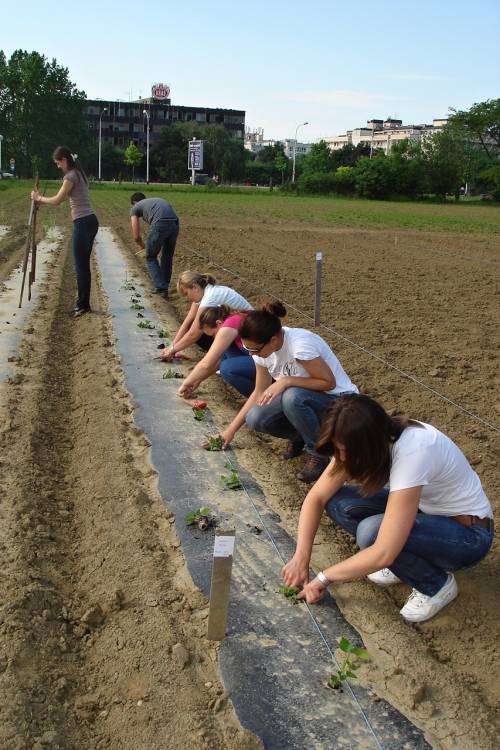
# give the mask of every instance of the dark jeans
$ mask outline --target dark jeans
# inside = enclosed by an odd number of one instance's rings
[[[241,349],[233,343],[226,351],[222,357],[220,368],[220,373],[223,379],[235,388],[238,392],[247,397],[252,393],[255,387],[256,370],[254,360],[248,353]]]
[[[249,410],[246,416],[246,423],[249,428],[258,432],[263,432],[278,437],[294,440],[301,438],[304,442],[306,452],[312,455],[318,455],[315,449],[315,445],[319,438],[322,421],[330,406],[339,396],[297,387],[290,387],[285,390],[268,405],[264,406],[256,405]]]
[[[146,244],[146,262],[151,278],[156,289],[167,291],[170,283],[172,272],[173,259],[177,238],[179,231],[179,221],[167,221],[154,223],[150,229]],[[161,251],[161,256],[160,263],[158,263],[158,256]]]
[[[90,303],[91,279],[90,259],[94,241],[99,227],[98,221],[95,213],[73,221],[73,227],[72,244],[75,270],[77,282],[78,294],[76,303],[76,307],[80,309],[90,309]]]
[[[404,582],[426,595],[432,596],[440,590],[447,580],[447,572],[473,566],[485,557],[491,546],[493,539],[493,521],[489,529],[476,525],[466,527],[449,517],[433,515],[418,512],[412,529],[403,549],[390,566],[390,570]],[[356,487],[344,485],[326,506],[326,512],[339,525],[355,537],[358,545],[362,549],[370,546],[374,543],[384,516],[389,490],[383,489],[374,495],[367,498],[361,496]]]

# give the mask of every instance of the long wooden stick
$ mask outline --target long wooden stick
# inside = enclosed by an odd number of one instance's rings
[[[28,232],[26,241],[25,252],[22,269],[22,281],[19,302],[19,308],[21,308],[30,252],[34,243],[36,249],[36,239],[35,235],[36,227],[36,214],[38,207],[34,200],[32,200],[28,222]],[[35,269],[32,257],[32,264],[29,277],[29,287],[31,286],[31,277],[34,277]],[[39,182],[39,176],[37,172],[36,176],[35,189],[38,190]],[[29,288],[29,293],[28,299],[31,299],[31,289]],[[36,266],[36,256],[34,262]]]

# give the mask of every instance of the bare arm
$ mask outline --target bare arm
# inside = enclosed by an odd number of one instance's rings
[[[308,373],[309,377],[291,376],[286,376],[278,380],[269,387],[259,402],[260,405],[266,405],[272,402],[274,398],[288,388],[293,387],[298,387],[318,391],[325,391],[334,389],[336,384],[334,375],[324,360],[320,357],[310,360],[297,360],[304,368]]]
[[[307,495],[302,506],[299,519],[296,550],[293,558],[283,567],[282,574],[285,584],[289,586],[304,586],[309,580],[309,568],[313,543],[325,506],[329,501],[339,490],[347,479],[347,475],[344,471],[332,477],[331,471],[335,463],[334,458],[321,476],[313,486]]]
[[[187,397],[200,385],[200,383],[211,375],[217,370],[223,355],[234,341],[238,335],[237,330],[228,327],[219,329],[209,350],[184,381],[178,391],[179,395]]]
[[[65,200],[69,197],[74,185],[69,179],[64,179],[61,187],[55,196],[49,197],[44,196],[37,190],[33,190],[31,193],[31,197],[36,203],[41,204],[56,206],[60,205]]]
[[[130,219],[131,228],[132,236],[134,240],[141,250],[145,250],[145,245],[142,239],[140,228],[140,220],[138,216],[131,216]]]
[[[203,332],[199,324],[199,320],[201,313],[205,308],[199,307],[196,303],[192,303],[190,310],[183,323],[179,329],[174,339],[173,344],[175,348],[175,353],[179,352],[193,344],[200,338]]]
[[[267,369],[257,364],[256,369],[256,385],[254,390],[236,416],[230,424],[220,435],[224,438],[224,446],[229,445],[236,433],[245,422],[246,415],[251,408],[258,403],[263,392],[269,387],[272,382],[272,378]]]
[[[326,568],[323,572],[331,582],[341,582],[363,577],[372,572],[391,565],[403,548],[413,527],[418,509],[422,487],[420,486],[390,493],[383,519],[377,538],[372,545],[341,562]],[[306,599],[308,603],[314,603],[322,598],[324,593],[324,586],[316,578],[305,586],[301,596]]]

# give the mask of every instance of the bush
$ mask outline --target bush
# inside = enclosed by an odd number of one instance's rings
[[[335,172],[308,173],[301,175],[298,181],[298,192],[310,193],[329,194],[335,192],[336,180]]]
[[[344,195],[353,195],[356,191],[356,171],[354,167],[342,166],[335,171],[334,176],[335,192]]]

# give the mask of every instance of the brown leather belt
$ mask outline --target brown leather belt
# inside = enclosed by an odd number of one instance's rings
[[[489,529],[493,527],[493,519],[487,517],[483,518],[473,515],[459,515],[452,517],[452,519],[465,526],[469,527],[474,525],[478,525],[484,528]]]

